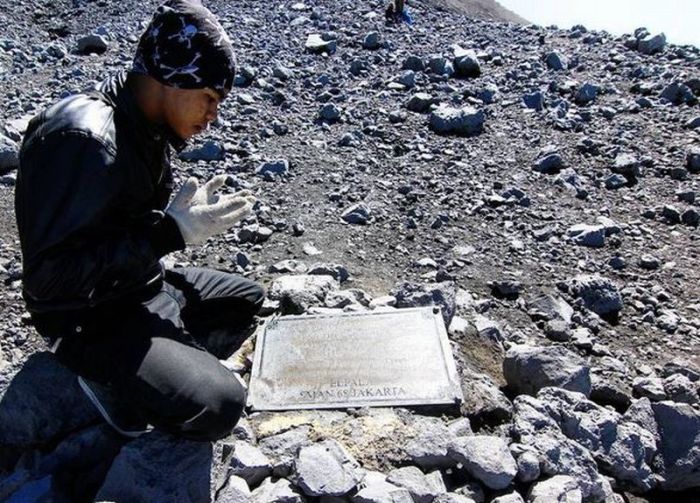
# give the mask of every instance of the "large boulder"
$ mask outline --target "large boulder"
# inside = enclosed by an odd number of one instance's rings
[[[523,345],[514,345],[507,351],[503,364],[504,376],[509,387],[516,393],[534,395],[542,388],[553,386],[582,393],[586,396],[590,395],[591,389],[590,368],[578,355],[561,346],[549,346],[543,347]]]
[[[453,65],[458,76],[470,78],[481,76],[481,68],[475,52],[472,50],[467,50],[457,47],[456,47],[454,51]]]
[[[666,45],[666,38],[664,33],[660,33],[653,36],[650,34],[638,40],[637,47],[638,51],[644,54],[650,55],[659,52],[663,51]]]
[[[623,307],[623,301],[617,287],[613,281],[599,275],[579,275],[568,281],[568,287],[572,295],[583,300],[584,306],[591,311],[601,316],[617,314]]]
[[[430,128],[435,132],[441,134],[449,134],[461,136],[470,136],[478,134],[482,131],[485,120],[485,113],[472,107],[455,108],[443,105],[439,107],[430,114]]]
[[[664,401],[651,404],[660,437],[659,449],[663,464],[663,480],[661,484],[662,488],[675,491],[700,487],[700,412],[687,404]]]
[[[396,307],[400,308],[433,306],[439,306],[446,326],[449,326],[455,311],[455,307],[456,291],[454,283],[448,282],[420,284],[410,282],[403,282],[396,286],[390,293],[396,298]]]
[[[459,437],[449,448],[450,455],[472,476],[491,489],[500,490],[509,486],[517,473],[517,465],[504,439],[499,437],[482,435]]]
[[[331,276],[321,275],[286,275],[278,278],[274,281],[268,293],[269,300],[279,300],[282,311],[289,314],[300,314],[307,311],[309,307],[323,305],[327,292],[339,289],[339,284],[337,280]]]
[[[342,496],[353,490],[362,479],[360,468],[356,460],[337,441],[329,439],[300,449],[295,464],[296,483],[307,496]]]

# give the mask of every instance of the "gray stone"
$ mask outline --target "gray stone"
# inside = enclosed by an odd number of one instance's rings
[[[437,56],[435,57],[431,57],[428,61],[428,69],[434,74],[448,77],[452,76],[455,72],[452,62],[441,56]]]
[[[243,227],[238,230],[238,238],[241,243],[261,243],[267,241],[272,235],[274,231],[267,227],[257,224],[251,224]]]
[[[339,264],[325,263],[316,263],[309,266],[308,274],[313,275],[322,275],[331,276],[341,283],[349,279],[350,275],[347,269],[343,266]]]
[[[366,203],[357,203],[345,209],[341,215],[341,218],[346,222],[352,224],[368,224],[371,218],[371,209]]]
[[[354,503],[413,503],[413,499],[409,491],[405,488],[387,482],[385,476],[378,472],[367,472],[361,484],[361,489],[350,499]]]
[[[281,479],[274,481],[268,477],[252,494],[251,503],[304,503],[305,499],[296,491],[291,483],[285,479]]]
[[[545,61],[548,67],[549,68],[556,71],[566,70],[568,67],[568,59],[562,54],[558,52],[554,51],[547,54],[545,58]]]
[[[685,128],[693,130],[694,129],[700,128],[700,116],[696,116],[688,120],[685,124]]]
[[[272,467],[271,460],[256,447],[246,442],[240,441],[236,441],[234,445],[234,452],[232,456],[230,464],[231,468],[231,473],[245,480],[249,487],[253,487],[257,485],[264,479],[271,475]]]
[[[471,78],[481,76],[481,68],[475,52],[472,50],[467,50],[457,47],[454,51],[453,66],[457,75],[463,77]]]
[[[528,483],[537,480],[541,475],[539,460],[535,453],[527,451],[517,457],[517,477],[520,482]]]
[[[251,492],[245,480],[234,475],[231,475],[222,489],[217,493],[216,502],[219,503],[250,503],[251,497]]]
[[[582,299],[586,308],[601,316],[617,313],[623,308],[623,303],[622,298],[616,286],[611,280],[598,275],[579,275],[567,282],[570,291],[574,296]]]
[[[454,283],[448,282],[421,284],[409,282],[404,282],[396,286],[390,293],[396,298],[396,307],[401,308],[431,306],[439,306],[445,323],[448,327],[455,312],[455,307],[456,291]]]
[[[332,54],[336,51],[337,45],[336,40],[324,40],[321,35],[317,34],[310,34],[307,38],[305,45],[306,50],[310,52],[319,54],[324,53]]]
[[[642,174],[641,168],[641,164],[637,156],[627,153],[622,153],[617,155],[611,168],[612,172],[622,175],[627,178],[633,179],[638,177]]]
[[[496,424],[508,421],[512,415],[512,405],[510,401],[489,376],[466,369],[461,374],[461,383],[464,399],[461,409],[466,416],[477,425]]]
[[[599,225],[578,224],[571,227],[567,231],[567,236],[577,245],[596,248],[602,248],[605,244],[605,231],[603,226]]]
[[[452,458],[448,456],[448,447],[455,439],[456,435],[439,418],[423,417],[417,416],[411,426],[416,431],[416,435],[409,440],[404,449],[411,463],[417,465],[425,470],[451,467],[455,464]]]
[[[155,430],[132,441],[123,447],[109,469],[102,486],[97,493],[95,501],[175,501],[183,503],[209,501],[212,497],[212,491],[216,489],[211,487],[213,479],[212,472],[215,468],[212,458],[212,448],[211,443],[184,440]]]
[[[578,89],[574,98],[575,102],[580,105],[585,105],[590,103],[596,99],[599,90],[598,86],[591,83],[586,82]]]
[[[363,39],[362,45],[364,49],[375,50],[381,48],[381,43],[379,33],[375,32],[371,32],[367,33]]]
[[[311,445],[309,426],[300,426],[259,440],[258,445],[262,452],[270,458],[273,462],[273,474],[276,476],[287,476],[291,470],[299,449],[307,445]]]
[[[519,394],[523,393],[533,395],[543,388],[549,386],[554,386],[573,391],[581,392],[587,397],[591,391],[590,369],[578,355],[561,346],[555,346],[539,347],[523,345],[514,345],[507,351],[503,364],[504,376],[509,387]]]
[[[425,65],[423,61],[419,56],[413,55],[408,55],[404,60],[402,64],[402,70],[411,70],[415,72],[421,72],[425,69]]]
[[[1,175],[15,169],[19,166],[19,147],[14,141],[0,134],[0,175]]]
[[[304,274],[308,272],[308,266],[302,262],[296,261],[298,260],[289,259],[287,260],[283,260],[269,266],[268,271],[272,273],[283,273],[300,274]]]
[[[499,496],[490,501],[492,503],[525,503],[525,501],[520,494],[516,492],[513,492],[508,494]]]
[[[688,152],[686,156],[686,164],[688,171],[694,174],[700,173],[700,147],[692,147]]]
[[[108,46],[107,40],[102,35],[92,34],[80,38],[77,42],[77,52],[80,54],[93,54],[91,53],[102,54],[107,50]]]
[[[545,320],[543,321],[560,320],[566,323],[570,323],[574,312],[573,308],[561,297],[556,297],[547,294],[543,294],[528,302],[527,307],[528,314],[534,321]]]
[[[329,439],[300,449],[295,464],[296,483],[304,493],[310,496],[342,496],[353,490],[362,479],[360,468],[356,460],[346,451],[344,447],[335,440]]]
[[[579,443],[568,438],[563,434],[558,424],[551,416],[543,402],[527,395],[520,395],[514,401],[514,418],[512,432],[515,440],[533,449],[537,454],[540,460],[542,473],[546,475],[569,475],[577,481],[583,495],[587,499],[598,501],[605,499],[607,482],[598,472],[597,464],[590,452]],[[539,500],[543,502],[550,500]]]
[[[259,165],[256,169],[255,173],[260,176],[264,176],[268,174],[275,175],[285,175],[289,170],[289,163],[287,159],[278,159],[271,161],[265,162]]]
[[[485,113],[472,107],[455,108],[443,105],[439,107],[430,114],[430,126],[433,131],[439,134],[452,134],[460,136],[469,136],[477,134],[482,131],[485,119]]]
[[[333,103],[325,103],[321,108],[319,112],[319,117],[323,120],[329,122],[335,122],[339,120],[341,115],[341,112],[338,106]]]
[[[536,91],[524,94],[522,97],[522,101],[527,108],[535,110],[540,111],[544,109],[544,94],[540,91]]]
[[[685,103],[693,103],[697,101],[691,89],[683,83],[677,82],[672,82],[663,89],[659,96],[661,98],[669,102],[674,105],[681,105]]]
[[[409,492],[415,503],[430,503],[439,495],[446,492],[444,483],[441,485],[434,480],[425,475],[419,468],[412,466],[407,466],[391,470],[387,475],[386,481],[391,484],[405,488]]]
[[[225,153],[224,149],[219,143],[212,141],[207,141],[200,147],[187,149],[178,155],[181,160],[193,162],[200,161],[219,161],[224,159]]]
[[[665,48],[666,42],[666,38],[664,33],[660,33],[654,36],[650,35],[638,40],[637,49],[641,53],[649,55],[654,54],[661,51]]]
[[[292,314],[300,314],[307,311],[309,307],[323,305],[327,293],[332,290],[336,290],[340,287],[338,283],[332,276],[314,275],[290,275],[278,278],[274,281],[268,293],[268,297],[272,300],[276,300],[280,301],[280,307],[285,313]]]
[[[435,503],[474,503],[476,501],[466,496],[461,495],[456,493],[446,493],[439,496],[432,502]]]
[[[554,502],[565,503],[582,503],[582,493],[576,480],[570,476],[562,475],[557,475],[549,479],[535,483],[530,490],[527,499],[528,503],[550,503]]]
[[[700,402],[700,398],[695,384],[687,376],[680,374],[674,374],[667,377],[663,380],[663,386],[669,400],[676,402],[690,404],[692,405]]]
[[[419,113],[424,113],[428,111],[434,102],[433,98],[430,94],[421,92],[416,94],[412,95],[406,103],[406,108],[411,111]]]
[[[664,401],[651,404],[658,428],[660,438],[659,451],[663,461],[663,466],[661,488],[668,490],[676,491],[700,487],[700,413],[688,404]]]
[[[538,157],[533,164],[533,169],[541,173],[548,174],[555,174],[565,167],[565,164],[561,155],[552,147],[547,147],[541,151]]]
[[[615,173],[608,176],[605,180],[605,188],[612,190],[616,190],[624,187],[628,184],[628,180],[624,176],[620,174]]]
[[[406,70],[397,77],[396,81],[401,84],[407,88],[411,88],[415,86],[415,81],[416,75],[414,71],[410,70]]]
[[[80,428],[95,422],[101,416],[79,387],[76,376],[57,361],[51,352],[39,352],[29,357],[21,369],[0,395],[0,447],[24,449],[43,445]]]
[[[500,490],[509,486],[517,473],[517,464],[509,450],[505,440],[499,437],[482,435],[471,436],[458,438],[449,448],[449,453],[457,462],[461,464],[468,473],[491,489]]]

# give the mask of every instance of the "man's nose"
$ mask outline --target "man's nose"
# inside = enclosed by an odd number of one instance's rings
[[[218,113],[218,104],[212,104],[214,105],[210,106],[207,112],[206,119],[209,122],[213,122],[217,119]]]

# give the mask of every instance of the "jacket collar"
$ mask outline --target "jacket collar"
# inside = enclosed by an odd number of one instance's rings
[[[127,79],[128,72],[122,72],[107,79],[98,85],[97,89],[114,102],[115,106],[127,116],[137,132],[137,136],[145,140],[149,140],[154,143],[159,144],[166,140],[178,153],[185,147],[186,142],[176,135],[167,125],[154,123],[147,119],[139,106],[133,91]]]

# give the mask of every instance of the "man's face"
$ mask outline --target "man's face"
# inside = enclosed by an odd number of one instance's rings
[[[165,86],[164,109],[164,119],[167,124],[181,139],[185,140],[206,130],[210,122],[216,120],[218,107],[223,98],[220,94],[210,88],[198,89],[182,89]]]

